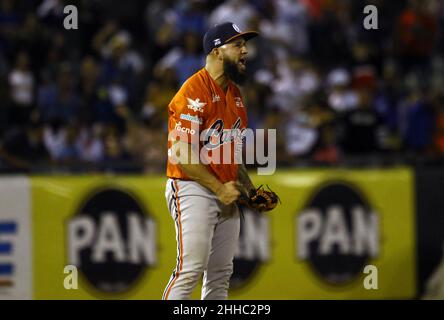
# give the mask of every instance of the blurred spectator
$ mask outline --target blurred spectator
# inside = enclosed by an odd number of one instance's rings
[[[156,66],[155,73],[161,73],[167,68],[172,68],[176,75],[176,77],[179,81],[179,85],[182,85],[185,80],[200,69],[204,67],[205,61],[201,51],[200,39],[197,34],[189,32],[184,34],[182,47],[178,47],[173,49],[164,57],[160,60]]]
[[[29,55],[25,52],[20,52],[17,57],[15,67],[9,75],[9,82],[12,105],[10,112],[12,124],[21,126],[26,124],[29,120],[34,106],[34,89],[35,81],[34,76],[30,69],[29,63]]]
[[[85,127],[81,129],[76,141],[76,146],[78,153],[79,160],[88,163],[99,163],[104,157],[104,147],[102,139],[102,126],[96,124],[91,128]]]
[[[280,49],[278,53],[280,58],[297,55],[305,55],[308,51],[309,42],[308,39],[308,20],[306,8],[302,2],[298,0],[279,0],[275,2],[274,18],[268,24],[266,20],[262,25],[260,30],[263,36],[272,41],[273,45]]]
[[[257,129],[264,128],[264,123],[266,119],[270,117],[269,111],[267,107],[267,101],[269,98],[271,89],[268,85],[252,82],[251,84],[245,87],[243,93],[245,103],[248,107],[248,125],[252,130]]]
[[[273,72],[262,70],[256,74],[256,80],[260,82],[268,83],[272,91],[272,95],[270,101],[271,104],[285,111],[295,110],[298,105],[300,105],[302,100],[313,92],[317,90],[320,85],[320,80],[316,72],[311,65],[300,59],[294,58],[286,58],[277,65]]]
[[[107,125],[104,130],[104,156],[102,164],[102,169],[107,172],[113,172],[117,173],[122,172],[129,172],[134,170],[138,170],[131,161],[132,160],[130,155],[125,148],[122,140],[117,129],[111,125]]]
[[[100,73],[100,69],[95,59],[90,56],[86,56],[83,60],[80,69],[80,75],[79,88],[81,103],[81,108],[79,116],[81,123],[90,125],[94,122],[98,120],[98,115],[100,103],[100,95],[99,97],[100,88],[98,82],[98,78]]]
[[[51,35],[44,27],[33,12],[29,14],[27,14],[23,23],[20,28],[16,30],[15,34],[15,38],[16,46],[25,50],[29,53],[32,53],[32,62],[31,69],[35,70],[37,61],[39,65],[40,63],[46,59],[46,51],[50,43],[50,39]]]
[[[167,139],[167,129],[160,127],[166,123],[158,123],[158,118],[145,115],[147,114],[142,115],[142,121],[137,121],[127,109],[122,109],[122,117],[126,120],[127,128],[128,129],[122,143],[119,147],[120,150],[125,150],[124,157],[134,159],[136,163],[142,167],[143,172],[148,173],[158,172],[164,169],[165,165],[165,157],[167,153],[167,145],[165,142]]]
[[[177,16],[174,9],[175,4],[174,0],[156,0],[150,2],[147,6],[145,12],[145,19],[147,27],[147,32],[150,37],[150,55],[154,61],[158,61],[163,56],[174,46],[179,37],[177,27],[176,29],[177,20]]]
[[[66,141],[66,134],[67,134],[64,123],[61,119],[52,119],[44,128],[43,135],[43,139],[45,147],[48,151],[50,155],[52,160],[56,161],[60,159],[63,151],[65,149]]]
[[[355,109],[358,105],[359,99],[358,95],[355,90],[350,87],[351,80],[349,71],[343,68],[339,68],[331,71],[327,76],[328,96],[328,102],[330,107],[338,113],[346,111]]]
[[[74,165],[78,162],[79,158],[79,152],[76,146],[76,142],[79,131],[78,127],[74,124],[70,124],[66,126],[66,131],[65,140],[60,152],[59,158],[57,159],[59,164],[66,165]]]
[[[64,16],[63,15],[63,10],[64,4],[62,0],[43,0],[40,5],[37,9],[37,13],[40,18],[44,19],[46,23],[54,26],[62,24]]]
[[[248,52],[247,61],[248,74],[254,75],[258,70],[262,68],[266,65],[267,61],[271,60],[271,56],[274,51],[274,49],[266,39],[263,35],[261,35],[262,41],[250,41],[246,43]],[[257,14],[250,19],[246,29],[249,30],[261,30],[261,25],[263,22],[263,17]]]
[[[371,92],[367,90],[362,90],[360,91],[358,108],[345,112],[341,118],[341,145],[342,149],[346,154],[353,155],[362,155],[384,151],[384,139],[386,135],[386,129],[381,118],[377,112],[371,108],[373,98]]]
[[[287,153],[295,157],[295,158],[302,157],[306,157],[310,155],[316,142],[319,137],[319,133],[316,129],[316,127],[312,126],[310,122],[309,115],[305,111],[301,111],[293,116],[288,122],[286,130],[287,132],[286,136],[287,146]]]
[[[12,50],[14,49],[13,44],[15,33],[19,26],[21,22],[21,17],[19,13],[14,9],[14,0],[2,0],[0,3],[0,51],[5,51],[8,55],[13,54]]]
[[[156,35],[161,28],[167,20],[171,19],[173,18],[169,18],[173,15],[173,8],[175,4],[175,0],[154,0],[149,2],[145,10],[145,19],[147,30],[147,34],[152,35]]]
[[[121,30],[116,34],[112,36],[106,44],[99,41],[96,45],[100,47],[100,51],[102,55],[106,60],[108,62],[113,64],[111,68],[113,67],[117,69],[113,72],[131,72],[138,74],[142,72],[144,68],[144,62],[142,58],[138,52],[131,47],[131,41],[132,43],[131,35],[127,31]],[[113,73],[110,71],[111,74],[107,74],[107,76],[111,75],[110,79],[114,78],[113,77]]]
[[[308,162],[323,165],[342,163],[357,154],[378,152],[380,157],[397,154],[399,161],[410,160],[412,152],[419,160],[432,156],[444,158],[443,117],[441,92],[444,85],[444,61],[441,29],[444,25],[444,6],[442,1],[322,0],[230,0],[226,2],[194,0],[161,0],[120,3],[111,0],[79,1],[79,30],[67,31],[62,28],[64,0],[25,1],[2,0],[0,4],[0,102],[0,139],[13,153],[4,152],[3,162],[7,165],[31,157],[25,154],[26,146],[37,141],[35,132],[41,131],[43,148],[47,150],[46,165],[84,170],[98,169],[113,172],[157,172],[164,169],[166,159],[167,105],[185,79],[203,66],[202,37],[207,28],[216,23],[231,21],[242,30],[260,30],[260,38],[248,43],[248,82],[242,89],[249,114],[249,126],[253,128],[278,128],[277,151],[279,165],[293,165]],[[363,7],[368,4],[377,5],[379,12],[378,21],[379,29],[370,31],[363,27]],[[29,124],[39,117],[45,124],[44,128],[31,130]],[[20,133],[12,128],[18,123],[28,127]],[[21,144],[13,147],[11,140]]]
[[[47,49],[46,57],[44,67],[45,71],[46,70],[53,75],[58,73],[63,64],[66,64],[67,60],[70,58],[68,54],[70,50],[67,47],[66,40],[62,32],[56,31],[52,34],[49,45]]]
[[[149,83],[146,90],[145,100],[141,112],[141,118],[150,122],[151,126],[158,128],[166,125],[168,117],[167,107],[170,102],[176,93],[177,83],[176,76],[174,70],[166,68],[159,76],[159,80]]]
[[[43,124],[39,121],[34,120],[27,123],[25,130],[13,128],[6,133],[0,143],[0,159],[7,172],[22,172],[29,173],[39,165],[44,165],[49,163],[49,155],[43,141]]]
[[[340,152],[338,147],[335,127],[332,125],[326,125],[319,128],[319,138],[317,143],[314,148],[313,153],[312,159],[316,164],[333,165],[337,164],[340,160]]]
[[[249,22],[253,17],[256,13],[255,9],[248,1],[244,0],[227,0],[212,11],[209,17],[209,25],[211,26],[222,23],[227,21],[232,22],[238,26],[240,30],[245,31]]]
[[[318,91],[305,99],[302,109],[298,113],[287,125],[289,126],[287,139],[288,143],[288,153],[299,158],[312,159],[320,163],[336,163],[338,160],[338,154],[334,123],[336,115],[333,110],[329,108],[322,95]]]
[[[312,59],[323,69],[329,69],[336,65],[342,65],[347,64],[350,60],[350,39],[352,26],[350,19],[350,1],[322,1],[320,4],[320,13],[319,18],[311,22],[309,26],[309,46],[311,50]]]
[[[429,101],[426,100],[425,93],[418,90],[411,92],[407,97],[400,102],[399,111],[400,130],[404,143],[404,147],[408,150],[410,150],[416,153],[426,152],[428,148],[430,148],[432,144],[433,132],[433,111]]]
[[[430,12],[428,5],[431,1],[414,0],[410,0],[408,7],[400,15],[397,22],[396,37],[396,47],[399,55],[402,68],[404,72],[408,72],[415,68],[419,68],[425,71],[429,64],[429,60],[436,40],[437,32],[437,23],[436,12]]]
[[[203,36],[206,30],[207,20],[205,12],[205,0],[191,0],[189,1],[184,1],[180,2],[181,6],[177,12],[178,13],[176,27],[178,31],[181,35],[188,33],[192,33],[196,34],[199,38]]]
[[[102,56],[101,71],[99,79],[100,85],[107,87],[118,83],[122,90],[126,92],[126,101],[131,104],[135,102],[133,99],[134,95],[137,91],[137,85],[138,75],[142,73],[144,69],[144,63],[140,55],[137,51],[130,48],[131,42],[131,38],[128,32],[122,30],[114,34],[114,25],[110,24],[100,31],[96,37],[94,44],[96,48]],[[107,39],[108,33],[111,33],[108,41]],[[102,32],[106,32],[103,38]],[[111,89],[109,90],[116,91]]]
[[[53,83],[50,79],[45,79],[45,82],[40,86],[38,94],[38,111],[43,120],[46,122],[52,121],[54,119],[60,119],[67,123],[75,121],[78,117],[80,108],[80,99],[75,90],[75,87],[73,81],[73,73],[69,65],[63,65],[58,73],[57,84]]]
[[[351,51],[352,56],[351,79],[353,88],[358,89],[367,89],[372,90],[376,88],[377,82],[376,84],[378,69],[383,67],[379,65],[380,62],[376,60],[374,56],[375,54],[372,49],[367,43],[359,42],[354,44]]]

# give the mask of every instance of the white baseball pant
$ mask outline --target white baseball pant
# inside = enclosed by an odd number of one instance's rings
[[[240,228],[239,211],[237,205],[226,206],[222,204],[212,192],[195,181],[187,181],[176,179],[168,179],[166,186],[166,196],[168,208],[175,222],[177,249],[177,263],[162,297],[163,300],[179,300],[190,299],[190,295],[203,273],[203,283],[201,295],[202,300],[218,300],[227,299],[230,278],[233,271],[233,260],[238,241]]]

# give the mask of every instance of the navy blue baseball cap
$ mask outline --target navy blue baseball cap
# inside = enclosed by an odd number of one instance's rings
[[[231,22],[227,22],[215,25],[208,30],[205,34],[203,40],[203,46],[205,55],[208,55],[212,49],[219,47],[232,40],[239,37],[243,37],[247,41],[252,38],[257,36],[258,32],[254,31],[250,31],[242,32],[237,25]]]

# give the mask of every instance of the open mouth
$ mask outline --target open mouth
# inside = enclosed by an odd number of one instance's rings
[[[241,68],[244,69],[246,68],[246,60],[245,58],[241,58],[238,63]]]

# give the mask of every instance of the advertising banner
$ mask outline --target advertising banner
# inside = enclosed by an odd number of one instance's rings
[[[273,211],[261,215],[244,208],[240,238],[230,286],[230,299],[401,299],[414,297],[416,288],[413,178],[410,170],[401,168],[388,170],[323,170],[281,171],[272,176],[252,176],[255,184],[268,184],[281,197],[281,204]],[[121,177],[92,176],[88,177],[36,177],[32,178],[34,251],[34,299],[160,299],[176,262],[176,248],[174,223],[167,209],[164,196],[165,177]],[[200,283],[193,294],[193,299],[200,299]]]
[[[31,220],[30,207],[30,194],[29,179],[26,177],[2,177],[0,180],[0,300],[25,299],[32,299],[32,265],[31,261],[32,243],[31,244],[32,235],[30,225]]]
[[[35,287],[34,299],[160,299],[165,285],[169,277],[169,269],[172,270],[175,257],[174,229],[170,223],[163,194],[164,178],[122,177],[98,177],[35,177],[32,181],[35,242],[34,257]]]
[[[444,200],[442,186],[444,179],[444,172],[443,168],[430,166],[431,167],[420,167],[415,170],[416,194],[416,207],[417,247],[418,277],[418,294],[417,298],[424,299],[444,299],[444,216],[443,212],[444,204]]]
[[[242,254],[251,258],[241,260],[241,265],[235,265],[236,288],[231,291],[231,299],[396,299],[411,298],[415,295],[415,225],[412,172],[406,168],[389,170],[334,170],[280,171],[272,176],[255,177],[255,183],[269,185],[280,195],[282,204],[273,211],[264,215],[248,217],[245,222],[252,221],[241,238]]]

